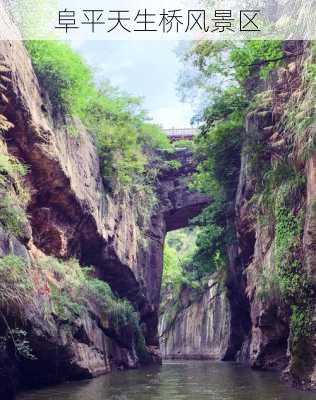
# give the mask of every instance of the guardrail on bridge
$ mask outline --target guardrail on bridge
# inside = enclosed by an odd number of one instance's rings
[[[170,129],[163,129],[163,130],[170,139],[171,141],[186,140],[193,140],[193,139],[198,133],[198,129],[194,128],[172,128]]]

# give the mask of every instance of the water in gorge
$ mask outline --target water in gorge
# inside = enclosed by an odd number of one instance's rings
[[[239,365],[228,363],[201,361],[165,361],[162,367],[158,366],[123,372],[117,372],[88,381],[77,383],[70,383],[46,389],[24,393],[19,396],[17,400],[205,400],[309,400],[316,400],[316,394],[301,392],[290,388],[280,382],[275,373],[254,371]]]

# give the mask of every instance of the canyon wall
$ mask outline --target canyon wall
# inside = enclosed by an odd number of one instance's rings
[[[0,41],[1,116],[6,122],[7,131],[2,138],[7,156],[14,156],[28,168],[25,183],[30,197],[27,206],[28,220],[21,234],[17,238],[1,229],[0,243],[1,257],[16,256],[23,259],[31,277],[36,280],[32,305],[22,304],[23,328],[36,359],[25,360],[15,356],[15,349],[8,346],[1,347],[0,360],[0,393],[4,396],[12,395],[16,387],[31,387],[58,382],[69,379],[81,379],[103,374],[115,368],[135,368],[142,362],[159,362],[157,330],[162,268],[162,249],[166,231],[180,227],[197,214],[210,201],[204,195],[189,192],[184,178],[195,170],[191,152],[181,151],[174,154],[159,154],[161,169],[156,188],[158,206],[151,210],[147,219],[144,215],[146,206],[140,202],[141,193],[137,198],[124,189],[110,193],[105,189],[100,170],[100,162],[92,137],[77,120],[69,121],[62,115],[53,115],[49,99],[37,80],[30,59],[22,41]],[[76,259],[83,265],[93,267],[97,277],[109,283],[114,293],[130,302],[136,310],[145,340],[145,354],[140,354],[132,322],[127,322],[121,328],[114,325],[102,308],[90,301],[87,312],[76,314],[73,320],[64,319],[52,312],[46,312],[51,305],[51,279],[58,287],[63,285],[62,279],[58,281],[48,273],[37,277],[37,267],[48,255],[60,260]],[[0,3],[0,37],[2,29],[17,29],[1,3]],[[0,324],[1,333],[7,330],[7,325],[16,326],[21,318],[9,312]],[[167,168],[169,159],[176,159],[180,167],[176,169]],[[77,135],[71,135],[67,127],[69,123],[76,128]]]
[[[226,359],[230,350],[231,314],[231,309],[226,294],[215,281],[210,280],[208,285],[209,287],[207,291],[199,296],[198,300],[194,299],[193,302],[190,298],[190,290],[181,292],[181,309],[173,321],[165,321],[168,317],[168,313],[163,313],[161,319],[159,328],[160,342],[160,346],[162,357],[172,359]]]
[[[315,125],[300,133],[301,139],[292,144],[292,139],[298,132],[286,127],[284,121],[294,104],[299,105],[305,102],[305,111],[316,103],[313,83],[307,90],[303,75],[304,63],[311,53],[306,42],[283,42],[285,64],[273,72],[266,82],[261,81],[255,71],[248,83],[248,95],[253,104],[246,118],[239,182],[235,204],[235,223],[237,234],[237,244],[228,249],[230,259],[227,282],[221,292],[216,285],[203,291],[201,296],[185,305],[181,300],[187,289],[180,294],[180,305],[174,317],[166,324],[168,309],[162,314],[160,328],[162,355],[167,358],[208,358],[237,360],[254,368],[283,371],[283,379],[300,388],[315,389],[316,354],[315,349],[315,293],[310,285],[315,285],[315,156],[311,151],[306,158],[300,157],[308,143],[315,143]],[[252,154],[246,149],[254,142],[261,145],[262,160],[273,165],[276,161],[289,160],[289,165],[301,172],[303,184],[298,191],[294,192],[294,183],[289,185],[290,189],[288,215],[296,215],[294,224],[286,235],[292,235],[300,215],[304,215],[303,227],[304,233],[296,244],[287,243],[284,251],[290,251],[302,264],[302,269],[295,278],[288,277],[280,278],[280,272],[276,259],[277,234],[283,238],[281,230],[284,226],[273,229],[274,222],[264,223],[265,214],[258,220],[255,210],[261,198],[254,195],[261,182],[252,169]],[[299,279],[298,275],[304,275],[302,297],[306,296],[306,308],[311,309],[304,326],[308,326],[308,336],[299,347],[295,342],[291,329],[297,321],[293,321],[293,312],[298,309],[289,303],[278,291],[279,279],[285,279],[280,285],[295,285],[291,279]],[[293,118],[300,118],[298,110]],[[300,335],[306,335],[300,327]],[[259,94],[261,101],[255,100]],[[291,172],[284,178],[288,180]],[[295,269],[293,259],[291,268]]]
[[[36,78],[28,55],[22,42],[0,41],[0,67],[1,87],[0,112],[6,119],[9,127],[1,140],[5,143],[8,154],[16,157],[28,167],[26,182],[30,196],[27,208],[28,222],[19,238],[0,229],[0,257],[14,255],[22,258],[36,281],[36,265],[47,255],[63,260],[76,259],[83,265],[93,266],[97,276],[110,284],[113,291],[130,302],[135,307],[145,340],[147,361],[159,362],[157,329],[159,310],[163,245],[166,232],[186,226],[210,201],[207,197],[190,191],[184,178],[194,172],[196,166],[190,151],[181,150],[174,154],[160,154],[162,162],[156,188],[158,204],[145,222],[141,202],[125,190],[110,194],[105,188],[100,171],[100,161],[92,138],[78,121],[72,121],[79,135],[71,136],[66,126],[68,121],[64,116],[53,117],[49,100]],[[311,310],[312,334],[308,342],[308,361],[303,358],[303,368],[298,366],[291,345],[290,325],[291,309],[279,297],[263,297],[260,285],[267,275],[273,276],[276,266],[274,253],[275,237],[269,226],[263,226],[254,219],[253,212],[256,178],[250,170],[249,153],[242,154],[240,177],[235,207],[235,221],[238,243],[229,248],[228,273],[224,283],[216,277],[211,278],[207,288],[196,296],[186,289],[181,293],[179,311],[170,322],[162,315],[159,331],[163,356],[174,358],[202,358],[228,360],[236,359],[255,368],[281,370],[285,379],[300,387],[311,389],[316,388],[315,309]],[[33,305],[23,304],[22,309],[25,331],[37,360],[16,359],[14,348],[0,346],[0,395],[9,397],[17,386],[31,387],[73,379],[87,378],[108,372],[114,368],[133,368],[143,362],[131,324],[126,322],[123,330],[114,326],[102,309],[90,301],[88,312],[69,321],[44,311],[51,301],[47,283],[52,277],[48,275],[36,286]],[[283,158],[285,151],[294,164],[299,162],[287,147],[287,132],[279,130],[285,106],[293,96],[299,96],[302,85],[301,75],[305,49],[304,43],[289,43],[283,46],[288,58],[285,66],[280,68],[264,86],[257,76],[249,83],[249,96],[270,90],[271,101],[259,103],[247,117],[245,139],[258,136],[269,160]],[[293,213],[297,214],[297,209],[305,209],[304,237],[300,247],[306,270],[315,285],[315,236],[316,164],[315,156],[309,156],[299,167],[305,171],[306,183],[299,201],[292,206]],[[0,7],[0,36],[2,29],[16,29],[4,9]],[[7,323],[14,325],[19,316],[12,314],[0,323],[0,337]],[[163,165],[170,160],[180,161],[180,167],[173,170]],[[295,151],[301,151],[299,142]]]
[[[296,193],[294,180],[290,185],[289,203],[286,213],[295,216],[295,223],[288,232],[283,234],[284,225],[278,225],[274,231],[271,225],[251,219],[252,211],[251,194],[255,191],[256,178],[251,174],[249,156],[244,155],[236,204],[236,221],[241,251],[252,255],[244,265],[246,280],[245,295],[250,305],[251,329],[243,347],[247,360],[253,368],[279,370],[283,371],[283,378],[292,384],[302,388],[315,389],[315,322],[313,317],[315,304],[314,288],[315,274],[313,268],[315,257],[315,211],[312,205],[315,201],[315,171],[313,151],[307,150],[309,144],[315,140],[315,124],[305,129],[297,123],[304,113],[300,115],[300,109],[305,108],[305,115],[308,116],[308,102],[312,100],[310,112],[313,116],[315,97],[314,86],[312,82],[306,88],[306,77],[304,77],[304,65],[311,51],[307,42],[283,42],[283,49],[286,59],[286,63],[275,72],[262,90],[269,94],[270,98],[267,102],[263,102],[247,116],[246,137],[259,137],[272,164],[277,160],[289,160],[289,165],[301,172],[303,184]],[[305,286],[300,295],[296,294],[291,301],[292,305],[275,289],[273,280],[280,274],[277,249],[282,238],[292,234],[301,219],[302,233],[295,245],[288,242],[284,251],[291,252],[290,272],[283,272],[284,285],[288,285],[292,290],[297,285]],[[294,318],[295,312],[299,307],[303,307],[298,318],[303,318],[304,313],[311,311],[306,317],[306,325],[301,325],[298,335],[302,337],[299,346],[296,342],[294,327],[297,322]],[[293,108],[293,103],[296,107],[294,117],[296,121],[294,130],[284,122]],[[296,263],[301,263],[300,271],[295,273]],[[299,276],[303,277],[301,283],[294,284],[294,280],[300,279]],[[302,306],[297,297],[301,297],[306,304]],[[300,138],[292,141],[296,134]],[[285,179],[290,179],[290,171]],[[252,240],[242,240],[250,236]]]

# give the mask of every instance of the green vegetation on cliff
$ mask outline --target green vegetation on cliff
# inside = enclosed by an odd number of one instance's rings
[[[208,275],[222,267],[227,263],[227,246],[234,241],[233,215],[234,203],[239,176],[242,138],[243,127],[247,102],[241,90],[234,86],[225,90],[222,95],[215,97],[211,106],[204,111],[203,118],[204,124],[201,129],[201,134],[197,140],[196,147],[197,156],[200,161],[197,173],[192,187],[210,195],[213,203],[194,221],[202,228],[197,239],[197,250],[193,257],[193,267],[201,277],[206,274]]]
[[[260,79],[266,79],[271,71],[281,63],[283,53],[280,46],[280,41],[253,41],[236,44],[232,42],[212,42],[202,41],[191,47],[182,58],[188,68],[193,68],[195,72],[192,79],[187,79],[187,73],[181,78],[180,85],[184,97],[198,86],[209,97],[208,104],[203,98],[203,105],[193,120],[200,125],[200,133],[194,144],[194,151],[199,164],[192,183],[192,189],[201,191],[209,195],[214,201],[192,222],[200,228],[197,234],[196,247],[192,253],[186,257],[179,270],[179,261],[175,256],[174,251],[167,246],[165,253],[167,264],[171,264],[170,259],[172,255],[174,267],[173,273],[169,272],[171,268],[166,265],[168,279],[183,282],[187,279],[199,286],[213,273],[217,271],[225,271],[228,261],[227,251],[229,246],[236,241],[234,213],[235,201],[240,169],[242,148],[244,144],[244,137],[246,114],[250,105],[245,92],[245,87],[250,74],[259,74]]]
[[[315,293],[311,277],[306,264],[305,251],[303,242],[305,220],[311,206],[306,203],[306,192],[305,163],[315,150],[315,82],[312,78],[315,64],[315,48],[313,43],[306,43],[306,56],[300,76],[301,83],[299,88],[286,105],[283,114],[282,123],[279,127],[286,141],[279,151],[282,156],[270,162],[266,162],[260,173],[256,175],[262,183],[256,187],[255,199],[258,205],[258,219],[262,225],[269,229],[274,239],[273,246],[275,262],[275,270],[261,276],[258,293],[264,301],[271,301],[275,300],[288,306],[291,312],[290,323],[290,347],[292,355],[291,372],[294,377],[307,375],[311,366],[311,347],[310,338],[313,333],[312,322],[312,314],[314,305]],[[296,75],[300,72],[293,70]]]
[[[70,329],[77,319],[88,313],[95,313],[98,317],[104,331],[113,330],[113,334],[119,337],[124,329],[130,329],[139,358],[145,362],[148,355],[143,334],[139,325],[139,317],[132,306],[127,300],[118,298],[112,291],[108,284],[93,276],[93,270],[82,266],[75,260],[62,261],[52,257],[48,257],[29,266],[24,258],[12,255],[0,257],[0,316],[4,321],[11,320],[14,315],[15,326],[10,328],[7,321],[8,333],[0,341],[8,340],[14,331],[24,326],[27,315],[26,310],[33,312],[41,310],[46,321],[52,323],[57,320],[67,324]]]
[[[304,173],[305,162],[315,150],[315,47],[313,43],[305,43],[307,56],[302,65],[302,70],[295,64],[302,53],[301,44],[294,46],[284,53],[280,41],[251,41],[238,44],[227,42],[203,42],[195,44],[183,57],[187,67],[196,71],[189,80],[187,70],[182,79],[182,89],[185,95],[198,87],[202,90],[203,104],[194,120],[201,125],[201,132],[195,143],[195,153],[199,163],[198,171],[195,175],[192,186],[210,195],[214,202],[193,222],[200,227],[196,242],[197,246],[189,261],[191,268],[201,285],[204,277],[227,268],[229,244],[237,243],[235,231],[235,208],[236,194],[242,159],[244,172],[251,188],[248,194],[247,202],[254,215],[247,216],[254,226],[265,227],[272,242],[273,270],[263,265],[257,287],[257,295],[262,302],[274,302],[287,306],[290,316],[290,344],[292,352],[292,372],[300,374],[309,367],[309,363],[312,307],[314,303],[314,290],[305,264],[303,242],[306,201],[306,183]],[[275,128],[274,143],[267,141],[269,125],[263,135],[259,126],[248,129],[246,136],[246,119],[251,122],[258,115],[268,121],[272,108],[282,113],[281,121]],[[295,87],[295,92],[288,101],[286,97],[287,84]],[[173,278],[178,283],[180,274],[177,263]],[[185,280],[187,272],[181,268],[181,281]],[[279,68],[280,73],[278,82],[277,73]],[[286,65],[292,62],[288,70]],[[288,63],[282,67],[284,60]]]
[[[156,125],[151,124],[142,106],[140,99],[129,95],[112,86],[107,82],[97,85],[95,84],[92,71],[79,54],[66,43],[57,41],[29,41],[25,43],[31,56],[33,65],[42,86],[47,92],[55,113],[65,115],[68,122],[68,130],[75,133],[76,129],[71,121],[74,118],[79,118],[87,129],[94,137],[101,158],[103,175],[108,185],[112,187],[118,183],[124,186],[136,184],[149,185],[144,176],[145,168],[148,161],[147,153],[152,149],[170,148],[170,144],[167,138]]]
[[[171,289],[175,292],[178,292],[183,286],[194,287],[199,286],[195,272],[191,267],[192,257],[196,248],[196,236],[199,231],[195,228],[190,227],[168,233],[166,239],[164,249],[163,281],[163,290]]]
[[[32,300],[32,291],[34,288],[33,284],[27,270],[27,266],[25,262],[22,258],[12,255],[0,258],[0,314],[6,314],[11,313],[16,314],[20,314],[23,306]]]
[[[0,137],[0,223],[6,231],[16,236],[20,236],[23,232],[24,227],[27,222],[27,217],[25,209],[29,197],[23,181],[28,169],[15,157],[9,154],[6,146],[3,140]],[[2,129],[3,135],[13,125],[6,123],[2,125]],[[1,134],[1,121],[0,123],[0,132]]]

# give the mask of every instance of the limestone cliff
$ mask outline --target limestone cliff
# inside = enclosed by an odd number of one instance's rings
[[[275,293],[272,282],[278,271],[277,248],[279,231],[273,230],[271,226],[251,220],[252,194],[255,190],[256,179],[249,169],[250,161],[244,156],[236,204],[237,208],[237,225],[241,245],[239,251],[251,254],[251,258],[244,265],[247,285],[245,293],[250,305],[251,330],[245,345],[250,350],[245,352],[249,357],[250,364],[255,368],[284,370],[284,377],[300,387],[315,389],[314,323],[313,312],[307,317],[310,333],[303,353],[298,353],[298,348],[293,345],[295,339],[290,331],[293,326],[293,307],[283,298]],[[286,64],[273,75],[265,89],[270,95],[269,102],[264,102],[253,112],[248,115],[247,122],[246,136],[261,137],[261,142],[265,147],[266,155],[272,163],[278,159],[289,159],[289,164],[301,171],[304,181],[303,187],[295,194],[295,186],[293,182],[290,187],[292,191],[290,213],[295,214],[297,224],[300,217],[300,209],[304,219],[302,225],[304,232],[297,243],[296,262],[300,262],[302,266],[299,275],[304,276],[306,288],[301,296],[310,296],[303,308],[314,308],[315,300],[312,289],[308,289],[307,283],[310,278],[314,281],[313,265],[315,256],[315,231],[313,221],[315,217],[312,205],[315,200],[314,181],[313,152],[307,152],[303,158],[302,153],[315,138],[315,128],[313,124],[304,130],[296,124],[294,133],[284,121],[294,104],[305,104],[305,113],[308,109],[307,98],[312,94],[314,100],[313,83],[306,90],[303,74],[304,63],[309,56],[310,52],[308,44],[303,42],[284,42],[284,51],[288,58]],[[299,121],[300,117],[298,105],[294,118]],[[292,142],[293,135],[300,135],[301,139]],[[287,250],[294,252],[294,247],[289,242]],[[245,234],[253,240],[244,241]],[[313,105],[309,112],[313,114]]]
[[[230,306],[225,292],[221,289],[216,281],[209,280],[207,292],[199,295],[197,300],[190,298],[190,290],[182,291],[180,300],[181,302],[180,310],[173,320],[167,320],[168,316],[168,312],[163,312],[159,328],[161,353],[164,358],[177,359],[227,359],[230,350],[231,314]]]
[[[4,232],[1,233],[1,257],[15,255],[26,259],[31,270],[46,254],[65,259],[76,257],[87,265],[93,265],[97,259],[96,267],[101,268],[98,275],[102,276],[106,258],[108,270],[114,270],[122,279],[120,287],[122,295],[130,298],[141,311],[144,319],[153,311],[144,293],[143,270],[137,263],[139,229],[135,221],[136,215],[127,194],[118,199],[112,198],[105,193],[99,169],[99,161],[92,141],[80,126],[80,136],[72,139],[65,130],[63,121],[55,122],[48,111],[29,58],[22,42],[0,41],[1,74],[4,78],[1,112],[10,123],[10,128],[5,137],[9,154],[14,155],[28,167],[26,182],[31,196],[27,209],[28,221],[25,235],[18,240]],[[109,372],[113,367],[126,368],[136,367],[139,363],[132,337],[127,342],[122,333],[115,334],[104,320],[97,307],[91,306],[88,313],[79,316],[72,322],[43,313],[43,307],[50,302],[50,294],[43,292],[43,288],[37,285],[33,307],[24,304],[23,312],[23,327],[27,333],[29,342],[36,359],[32,362],[15,358],[15,349],[7,349],[1,356],[1,388],[3,396],[8,396],[19,386],[30,387],[58,382],[67,379],[82,379]],[[6,322],[15,327],[19,318],[9,314]],[[1,320],[1,331],[6,330],[6,324]]]
[[[37,266],[48,255],[61,260],[77,259],[83,265],[92,266],[95,274],[110,285],[115,294],[133,304],[145,340],[144,348],[147,361],[159,362],[158,345],[158,326],[163,246],[166,232],[184,227],[211,200],[188,189],[185,178],[194,172],[196,164],[190,151],[181,150],[171,154],[153,154],[151,167],[160,167],[156,185],[157,207],[151,210],[148,218],[144,218],[142,206],[126,189],[110,193],[105,189],[100,170],[100,163],[93,140],[78,121],[72,121],[79,134],[71,137],[66,127],[68,121],[64,115],[53,116],[49,99],[36,77],[30,59],[22,42],[0,41],[0,127],[2,152],[20,160],[29,169],[24,180],[30,196],[27,202],[27,220],[21,235],[13,235],[0,226],[0,257],[17,256],[23,259],[26,268],[35,282],[34,297],[30,304],[22,302],[23,328],[37,360],[25,360],[16,357],[16,347],[0,345],[0,396],[11,396],[16,386],[32,386],[90,377],[108,372],[115,368],[134,368],[144,361],[137,345],[137,338],[130,321],[118,328],[104,310],[89,298],[86,313],[77,312],[74,319],[62,318],[50,309],[52,293],[48,283],[62,287],[62,279],[49,273],[38,275]],[[160,326],[161,346],[164,356],[175,358],[203,358],[242,361],[255,368],[283,370],[286,379],[301,387],[316,389],[315,298],[311,308],[311,333],[303,349],[308,356],[306,361],[294,351],[291,333],[291,306],[274,294],[272,288],[268,287],[268,296],[264,297],[268,277],[273,277],[277,269],[274,250],[276,241],[275,233],[269,224],[261,224],[254,213],[259,178],[252,170],[249,152],[243,151],[234,220],[238,241],[228,249],[228,273],[224,281],[212,276],[207,288],[197,295],[187,290],[182,290],[179,309],[170,322],[163,315]],[[302,172],[306,179],[303,189],[293,199],[290,211],[297,218],[305,213],[302,239],[293,253],[304,265],[304,271],[315,285],[315,236],[316,159],[309,151],[307,159],[297,156],[304,151],[304,140],[315,142],[315,130],[308,131],[309,137],[292,144],[289,133],[282,123],[286,106],[294,97],[299,101],[307,92],[303,89],[302,64],[308,54],[306,43],[284,43],[285,63],[265,84],[254,75],[247,88],[254,107],[246,119],[244,137],[245,149],[254,136],[262,147],[265,161],[271,164],[276,160],[285,159]],[[0,323],[0,337],[9,324],[15,325],[22,317],[9,312]],[[16,28],[0,4],[0,30]],[[0,192],[19,191],[13,181]],[[263,91],[269,100],[256,102],[254,96]],[[177,160],[181,167],[174,169],[167,167],[170,160]],[[305,365],[299,365],[297,358],[304,360]]]
[[[247,83],[248,96],[252,103],[251,110],[246,117],[240,175],[235,204],[235,224],[237,232],[237,244],[228,249],[230,260],[225,291],[218,292],[218,287],[209,288],[199,297],[186,304],[181,301],[185,290],[180,295],[180,305],[174,318],[166,324],[166,315],[162,315],[160,330],[163,355],[168,358],[198,358],[234,359],[247,364],[254,368],[283,371],[283,378],[300,388],[315,389],[315,293],[311,286],[315,284],[315,186],[315,154],[306,150],[315,140],[315,124],[305,130],[296,124],[303,115],[314,114],[315,95],[313,83],[304,81],[304,66],[310,56],[310,43],[288,41],[283,43],[284,65],[272,73],[267,81],[260,80],[255,71]],[[267,210],[259,219],[255,212],[264,198],[258,196],[263,181],[268,186],[268,177],[254,171],[252,157],[256,150],[249,150],[254,142],[260,149],[260,160],[267,165],[276,165],[284,160],[290,168],[279,185],[285,184],[290,177],[292,169],[299,171],[300,185],[295,190],[295,182],[289,183],[288,208],[287,215],[294,216],[289,235],[290,237],[303,214],[302,230],[295,243],[286,242],[283,252],[289,251],[295,259],[289,262],[289,274],[278,270],[277,249],[284,226],[275,228],[276,221],[271,221]],[[301,322],[306,308],[308,316],[304,324],[309,333],[299,346],[293,336],[293,327],[297,320],[293,320],[296,307],[302,307]],[[280,294],[276,286],[281,285],[295,285],[290,279],[296,279],[297,287],[304,287],[301,293],[288,300]],[[292,276],[297,261],[302,268],[295,278]],[[292,111],[294,128],[285,122]],[[297,296],[304,298],[302,304],[297,300]],[[302,322],[298,331],[302,336]],[[297,276],[304,276],[301,282]],[[292,139],[300,134],[299,139]]]
[[[139,323],[146,341],[146,349],[152,362],[159,362],[157,331],[162,265],[162,248],[166,231],[185,224],[203,208],[209,200],[204,196],[189,191],[183,177],[193,172],[195,166],[192,162],[190,152],[182,151],[172,155],[159,155],[160,173],[156,188],[158,204],[146,220],[140,201],[125,190],[110,193],[106,191],[100,171],[99,160],[92,136],[88,134],[78,121],[72,121],[79,133],[75,137],[70,135],[66,127],[66,117],[53,115],[47,93],[41,89],[22,41],[0,41],[1,102],[0,107],[1,116],[8,126],[3,137],[9,155],[15,157],[27,167],[25,182],[30,197],[27,203],[27,221],[23,234],[17,238],[1,229],[0,245],[1,257],[16,255],[23,258],[32,275],[43,258],[51,256],[64,260],[75,258],[83,265],[92,266],[97,276],[108,283],[116,294],[132,303],[139,316]],[[64,320],[53,314],[43,315],[43,308],[51,303],[49,284],[50,276],[45,276],[43,287],[36,283],[32,308],[23,303],[23,327],[36,358],[31,361],[16,360],[10,349],[6,348],[1,354],[0,376],[1,388],[6,395],[17,385],[31,386],[58,382],[67,379],[87,378],[108,372],[114,367],[129,368],[138,366],[141,360],[131,325],[127,322],[121,330],[114,326],[101,309],[90,302],[87,313],[77,315],[73,321]],[[0,6],[1,29],[17,29],[1,4]],[[178,159],[181,167],[174,171],[167,167],[169,157]],[[5,322],[1,322],[1,332],[6,330],[6,322],[15,324],[18,318],[9,313]],[[156,154],[153,163],[158,159]]]

